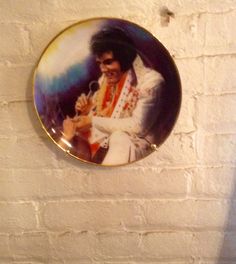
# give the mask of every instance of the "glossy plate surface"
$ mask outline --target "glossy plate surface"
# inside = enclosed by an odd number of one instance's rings
[[[181,86],[178,71],[170,55],[163,45],[150,33],[138,25],[125,20],[110,18],[96,18],[77,23],[64,30],[51,41],[43,53],[35,70],[33,87],[35,107],[42,126],[51,139],[63,150],[78,159],[86,162],[108,166],[122,165],[142,159],[158,148],[165,140],[170,133],[176,121],[179,112],[181,101]]]

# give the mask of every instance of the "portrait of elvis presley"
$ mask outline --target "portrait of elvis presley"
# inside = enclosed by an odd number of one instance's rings
[[[88,94],[83,93],[79,95],[74,106],[75,115],[72,117],[67,117],[63,120],[62,129],[62,137],[59,143],[62,147],[65,142],[73,143],[81,141],[86,142],[88,147],[76,149],[76,156],[91,162],[104,165],[120,165],[132,162],[140,159],[148,155],[153,151],[150,146],[154,142],[155,132],[153,128],[157,118],[158,109],[161,107],[161,95],[164,88],[165,90],[165,81],[161,73],[149,67],[145,66],[143,60],[136,50],[134,40],[122,29],[118,27],[104,27],[92,36],[89,44],[90,50],[93,55],[101,73],[97,83],[96,89]]]

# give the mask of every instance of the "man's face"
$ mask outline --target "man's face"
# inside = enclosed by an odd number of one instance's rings
[[[115,59],[114,58],[112,50],[107,52],[104,52],[101,56],[97,57],[96,60],[100,68],[101,72],[105,75],[107,79],[107,83],[110,85],[114,85],[118,83],[121,78],[122,74],[120,63]]]

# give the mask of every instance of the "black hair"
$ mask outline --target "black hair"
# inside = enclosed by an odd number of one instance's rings
[[[114,58],[120,62],[121,68],[122,71],[126,71],[132,67],[132,64],[137,54],[134,44],[131,38],[121,29],[117,27],[109,27],[103,29],[92,36],[90,44],[91,53],[99,57],[100,56],[105,52],[112,51]]]

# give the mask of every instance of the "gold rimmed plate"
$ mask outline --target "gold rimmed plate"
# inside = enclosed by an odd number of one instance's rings
[[[35,70],[33,87],[34,91],[34,102],[37,114],[44,129],[49,136],[60,148],[76,158],[85,162],[107,166],[124,165],[142,159],[158,148],[165,140],[170,133],[176,121],[179,112],[181,101],[181,88],[179,75],[176,67],[168,51],[151,33],[136,24],[125,20],[113,18],[95,18],[76,23],[63,31],[52,40],[43,53]]]

